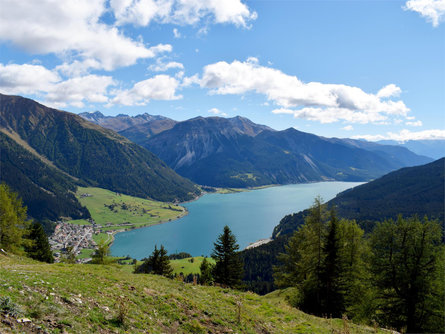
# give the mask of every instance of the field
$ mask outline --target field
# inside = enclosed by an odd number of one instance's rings
[[[190,274],[199,274],[200,272],[200,266],[204,258],[205,257],[198,256],[200,257],[195,257],[175,260],[171,260],[170,263],[173,269],[173,273],[179,274],[182,272],[184,276],[186,276]],[[210,258],[207,258],[207,262],[208,261],[213,264],[215,263],[214,259]]]
[[[0,254],[0,333],[35,333],[39,332],[58,333],[321,333],[385,333],[380,329],[356,325],[347,320],[318,318],[304,313],[289,306],[282,296],[276,293],[270,296],[262,296],[219,287],[197,286],[153,275],[128,273],[120,265],[45,264],[12,255],[6,256]],[[15,312],[18,319],[26,319],[19,323],[11,314]]]
[[[113,237],[105,232],[115,231],[153,225],[182,217],[188,212],[183,207],[167,203],[134,197],[114,192],[101,188],[87,187],[79,187],[77,191],[76,196],[84,207],[85,205],[90,212],[93,219],[100,229],[101,233],[93,235],[93,240],[97,243],[101,242],[112,243]],[[81,225],[88,225],[92,224],[86,220],[71,220],[70,223]],[[84,258],[92,252],[84,249],[78,258]]]
[[[98,225],[106,226],[107,224],[112,225],[109,230],[124,228],[115,225],[125,223],[136,227],[152,225],[157,223],[179,218],[186,213],[184,208],[176,205],[160,202],[139,198],[113,192],[105,189],[90,187],[86,188],[80,186],[76,194],[82,205],[86,206],[90,212],[92,217]],[[84,220],[75,220],[71,223],[89,223]]]

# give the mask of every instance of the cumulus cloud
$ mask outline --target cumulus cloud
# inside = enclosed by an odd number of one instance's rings
[[[167,71],[171,69],[180,69],[180,70],[184,69],[184,67],[182,63],[172,61],[166,62],[162,58],[158,58],[155,64],[149,65],[148,70],[155,72],[163,72]]]
[[[179,85],[179,81],[175,78],[165,75],[158,75],[156,76],[136,83],[131,89],[125,90],[117,90],[111,93],[116,96],[111,101],[110,105],[118,104],[128,106],[132,106],[139,105],[137,106],[146,105],[151,100],[176,100],[183,97],[176,95],[176,91]]]
[[[221,111],[217,108],[213,108],[209,110],[208,109],[208,113],[215,114],[213,115],[218,115],[226,117],[227,115],[226,113]]]
[[[341,129],[347,131],[352,131],[353,130],[353,126],[352,125],[348,125],[344,127]]]
[[[10,94],[35,94],[46,91],[52,87],[53,85],[61,80],[58,74],[51,71],[40,65],[36,65],[24,64],[25,65],[12,64],[4,65],[0,63],[0,89],[3,93]]]
[[[437,129],[427,130],[415,132],[411,132],[410,130],[404,129],[397,133],[389,132],[385,135],[358,135],[351,138],[358,139],[364,139],[370,141],[389,140],[393,140],[403,142],[410,140],[434,140],[445,139],[445,130]]]
[[[101,16],[106,12],[106,2],[102,0],[74,0],[54,1],[50,0],[30,1],[0,0],[0,40],[9,41],[29,52],[37,54],[44,54],[53,53],[63,58],[76,61],[73,67],[89,67],[112,70],[118,67],[133,65],[138,59],[155,57],[159,53],[171,51],[171,46],[162,44],[148,48],[143,43],[124,36],[116,27],[105,24],[101,20]],[[68,64],[63,65],[66,69]]]
[[[400,93],[400,88],[392,84],[381,89],[378,94],[366,93],[361,88],[338,84],[327,84],[316,82],[304,83],[295,76],[288,75],[276,69],[259,65],[257,58],[249,58],[246,62],[241,62],[236,60],[231,63],[223,61],[208,65],[204,67],[202,76],[199,81],[200,86],[210,89],[210,94],[243,94],[251,92],[265,95],[268,100],[280,106],[272,112],[278,114],[291,114],[297,118],[302,118],[325,123],[330,123],[342,120],[354,123],[376,123],[385,121],[392,117],[406,117],[409,110],[403,102],[389,99]]]
[[[429,22],[431,22],[434,27],[437,27],[443,20],[445,16],[445,0],[408,0],[405,5],[403,9],[413,11],[419,13],[423,17]]]
[[[67,80],[62,80],[56,71],[51,71],[40,65],[22,64],[24,65],[12,64],[6,65],[0,64],[0,91],[7,94],[22,94],[39,95],[43,97],[43,102],[54,107],[64,107],[68,105],[72,105],[78,107],[83,107],[85,102],[108,102],[107,91],[110,86],[115,85],[114,80],[109,76],[88,75],[74,78]]]
[[[207,17],[211,17],[215,23],[229,23],[237,26],[248,27],[248,22],[256,19],[257,13],[249,10],[247,6],[239,0],[208,0],[204,1],[188,0],[110,0],[110,6],[115,16],[118,25],[128,24],[132,24],[140,26],[146,26],[153,21],[164,23],[185,24],[192,25]]]
[[[63,107],[70,105],[77,107],[83,107],[85,101],[93,103],[106,103],[108,99],[107,95],[108,87],[115,85],[115,83],[111,76],[86,75],[88,76],[78,77],[63,81],[50,88],[46,94],[45,101],[54,106]]]

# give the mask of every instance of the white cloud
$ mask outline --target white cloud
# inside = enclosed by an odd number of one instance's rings
[[[201,87],[210,89],[210,93],[223,95],[230,94],[243,94],[251,92],[265,95],[267,99],[280,107],[274,110],[273,113],[291,114],[298,118],[302,118],[325,123],[330,123],[342,120],[355,123],[375,123],[384,121],[395,116],[407,116],[409,110],[402,101],[395,101],[388,99],[401,91],[396,85],[389,85],[380,90],[378,94],[367,93],[359,88],[338,84],[325,84],[317,82],[304,83],[295,76],[288,75],[276,69],[258,65],[257,58],[250,58],[245,62],[235,61],[228,63],[223,61],[205,66],[200,81]]]
[[[175,29],[174,27],[173,32],[174,38],[181,38],[181,34],[176,27]]]
[[[423,17],[429,22],[431,22],[434,27],[437,27],[443,20],[445,16],[445,0],[408,0],[405,5],[403,9],[413,11],[419,13]]]
[[[109,76],[88,75],[86,76],[73,78],[59,83],[48,90],[45,100],[51,104],[59,107],[63,107],[67,105],[72,105],[76,107],[83,107],[85,101],[93,103],[105,103],[108,101],[107,92],[109,86],[115,85],[114,80]]]
[[[377,96],[377,97],[382,98],[387,98],[397,96],[399,96],[401,92],[401,89],[397,86],[393,84],[389,84],[378,91]]]
[[[129,90],[117,90],[112,92],[115,96],[111,101],[110,105],[114,105],[117,104],[129,106],[140,105],[146,105],[151,100],[176,100],[183,97],[175,95],[180,82],[175,78],[165,75],[157,75],[155,77],[138,82]]]
[[[405,123],[406,125],[415,127],[419,127],[423,125],[422,121],[418,120],[419,121],[410,121]]]
[[[170,62],[164,62],[164,59],[160,58],[158,58],[155,64],[149,65],[148,70],[155,72],[163,72],[167,71],[171,69],[184,69],[184,67],[182,63],[172,61]]]
[[[248,27],[248,22],[257,18],[256,12],[251,12],[247,6],[239,0],[207,0],[203,1],[195,0],[111,0],[110,5],[116,18],[118,25],[127,24],[132,24],[142,26],[146,26],[153,21],[164,23],[185,24],[192,25],[197,23],[207,17],[211,17],[215,23],[229,23],[237,26]]]
[[[36,65],[24,64],[25,65],[12,64],[4,65],[0,63],[0,89],[3,93],[10,94],[35,94],[46,91],[52,87],[53,85],[61,80],[57,74],[40,65]]]
[[[87,67],[94,63],[92,67],[108,70],[112,70],[118,67],[133,65],[138,59],[155,57],[158,53],[171,51],[171,46],[162,44],[149,48],[145,46],[142,42],[133,40],[123,35],[116,27],[105,24],[101,21],[101,17],[106,11],[106,0],[72,0],[56,1],[48,0],[30,1],[0,0],[0,40],[9,41],[31,53],[40,54],[53,53],[66,60],[65,69],[72,61],[75,67]],[[79,70],[71,70],[75,73],[79,73]]]
[[[68,105],[72,105],[78,107],[82,107],[86,101],[94,103],[99,102],[103,103],[108,101],[107,94],[108,87],[115,84],[114,80],[109,76],[105,76],[89,75],[81,77],[77,77],[63,81],[59,76],[56,71],[51,71],[40,65],[32,65],[26,64],[20,65],[16,64],[4,65],[0,64],[0,91],[7,94],[20,94],[41,95],[43,98],[43,102],[55,107],[64,107]]]
[[[353,130],[353,126],[352,125],[348,125],[344,127],[341,129],[347,131],[352,131]]]
[[[445,130],[436,129],[420,131],[416,132],[412,132],[406,129],[404,129],[397,133],[389,132],[385,135],[361,135],[351,137],[357,139],[364,139],[370,141],[388,140],[392,140],[396,141],[403,142],[410,140],[432,140],[445,139]]]
[[[218,115],[226,117],[228,115],[224,112],[223,112],[216,108],[211,108],[213,109],[208,110],[208,113],[215,114],[213,115]]]

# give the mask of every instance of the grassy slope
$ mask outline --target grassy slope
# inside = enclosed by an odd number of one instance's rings
[[[118,223],[128,222],[137,227],[151,225],[180,217],[185,214],[185,209],[179,206],[156,201],[149,200],[116,193],[105,189],[90,187],[86,188],[82,187],[78,187],[76,195],[79,199],[82,205],[86,206],[90,212],[92,217],[98,225],[104,225],[107,223],[120,224]],[[113,203],[117,204],[112,210],[104,205],[112,205]],[[91,194],[91,197],[81,197],[80,195],[86,193]],[[121,206],[124,202],[128,208],[125,211]],[[74,223],[87,223],[84,221],[71,221]],[[123,227],[117,227],[113,229],[119,229]]]
[[[230,332],[257,333],[375,333],[373,329],[347,323],[347,332],[343,320],[318,318],[303,313],[286,305],[284,301],[276,296],[270,298],[223,288],[195,286],[157,276],[129,273],[116,266],[54,264],[50,265],[12,256],[0,255],[0,296],[10,296],[13,302],[22,308],[24,316],[30,319],[31,323],[21,324],[10,318],[5,320],[15,324],[14,332],[5,322],[0,321],[0,333],[29,332],[38,326],[52,333],[105,333],[112,332],[145,333],[226,333]],[[127,309],[126,328],[122,327],[117,320],[118,308],[123,303]],[[237,321],[237,301],[242,302],[241,311],[241,322]],[[1,321],[6,317],[0,314]]]

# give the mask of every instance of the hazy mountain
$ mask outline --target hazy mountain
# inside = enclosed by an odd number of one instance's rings
[[[179,176],[152,153],[112,131],[101,127],[85,120],[77,115],[46,107],[32,100],[16,96],[0,95],[0,128],[11,134],[10,138],[16,138],[15,142],[21,146],[28,146],[33,150],[60,170],[76,178],[89,185],[96,186],[131,195],[165,201],[182,200],[192,199],[199,192],[192,182]],[[11,179],[4,179],[7,183],[11,183]]]
[[[153,121],[163,120],[168,118],[158,115],[151,115],[147,113],[135,116],[129,116],[124,114],[120,114],[116,116],[106,116],[98,111],[93,112],[88,112],[80,113],[79,116],[91,122],[99,125],[105,128],[113,130],[117,132],[122,131],[131,127]]]
[[[422,155],[437,159],[445,157],[445,140],[411,140],[401,143],[396,141],[386,140],[384,141],[379,141],[378,144],[392,145],[396,145],[404,147],[420,155]]]
[[[433,159],[419,156],[401,147],[364,144],[357,141],[329,139],[298,131],[292,128],[282,131],[275,131],[265,126],[258,125],[244,118],[238,117],[229,119],[217,117],[198,117],[175,124],[172,128],[145,139],[134,141],[155,153],[172,168],[180,174],[200,184],[225,187],[241,187],[329,180],[360,181],[373,179],[397,168],[429,162]]]

